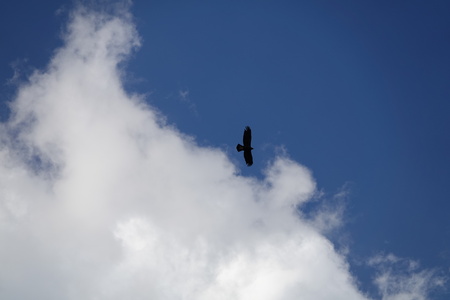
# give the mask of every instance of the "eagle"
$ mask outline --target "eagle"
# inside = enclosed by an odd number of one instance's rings
[[[246,126],[244,131],[243,138],[243,145],[239,144],[237,144],[236,148],[238,152],[243,151],[244,151],[244,158],[247,165],[247,166],[251,166],[253,163],[253,159],[251,150],[254,150],[251,146],[251,138],[252,138],[251,134],[251,130],[249,126]]]

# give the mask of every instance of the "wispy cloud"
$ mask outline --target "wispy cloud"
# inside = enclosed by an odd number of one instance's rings
[[[190,93],[188,89],[180,89],[178,92],[178,96],[181,102],[185,103],[189,108],[189,110],[197,116],[198,116],[198,112],[195,104],[190,98]]]
[[[445,277],[438,275],[436,270],[421,269],[419,262],[408,259],[400,258],[391,253],[389,254],[379,254],[369,259],[368,264],[377,270],[377,274],[373,280],[378,289],[383,300],[401,300],[414,299],[421,300],[430,299],[429,295],[438,288],[443,288],[446,282]]]
[[[179,96],[182,101],[189,101],[189,90],[185,89],[186,90],[179,90]]]

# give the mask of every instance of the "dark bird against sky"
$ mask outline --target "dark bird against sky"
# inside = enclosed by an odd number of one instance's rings
[[[253,159],[251,150],[254,150],[251,146],[251,138],[252,138],[251,134],[251,130],[249,126],[246,126],[243,136],[243,145],[239,144],[236,146],[237,152],[244,151],[244,158],[247,165],[247,166],[251,166],[253,163]]]

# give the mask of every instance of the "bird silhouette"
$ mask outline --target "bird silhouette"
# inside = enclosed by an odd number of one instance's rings
[[[243,145],[239,144],[237,144],[236,148],[238,152],[244,151],[244,158],[247,165],[247,166],[251,166],[253,163],[252,151],[253,149],[251,146],[251,141],[252,137],[251,128],[248,126],[246,126],[244,131],[243,138]]]

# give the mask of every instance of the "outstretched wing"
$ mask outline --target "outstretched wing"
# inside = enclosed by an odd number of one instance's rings
[[[251,150],[244,150],[244,158],[247,165],[247,166],[251,166],[253,163],[252,153]]]
[[[251,130],[249,126],[246,126],[245,131],[244,129],[243,139],[243,143],[244,147],[251,147],[251,138],[252,138],[251,134]],[[250,155],[251,157],[251,154]]]

